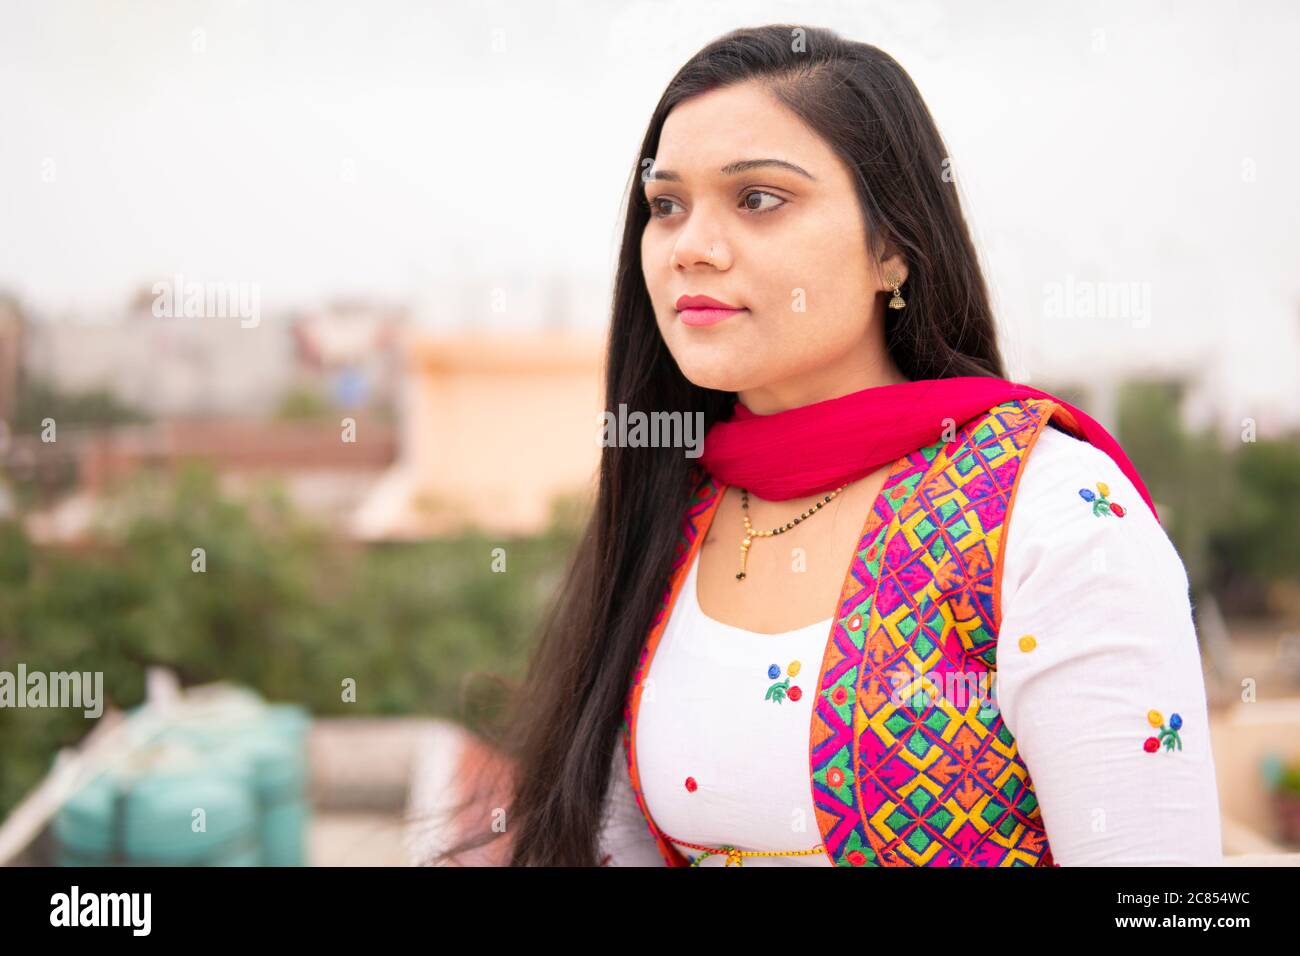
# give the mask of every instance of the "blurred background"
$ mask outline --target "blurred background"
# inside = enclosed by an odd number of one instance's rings
[[[790,21],[821,25],[886,49],[913,75],[943,133],[1001,321],[1009,375],[1076,402],[1115,433],[1143,475],[1188,569],[1211,702],[1226,851],[1233,863],[1300,861],[1300,180],[1289,168],[1300,150],[1294,107],[1300,15],[1289,3],[1096,3],[1071,10],[1024,2],[621,3],[214,2],[2,2],[0,33],[0,671],[102,673],[102,716],[69,707],[0,707],[0,863],[418,864],[439,834],[426,825],[479,754],[464,729],[501,688],[475,684],[476,672],[520,676],[535,624],[571,552],[595,483],[603,346],[624,199],[649,113],[674,71],[703,44],[737,26]],[[204,830],[191,817],[195,804],[223,809]]]

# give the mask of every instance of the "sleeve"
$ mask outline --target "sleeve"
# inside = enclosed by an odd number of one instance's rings
[[[1109,454],[1046,424],[1026,459],[1006,526],[1000,596],[1002,615],[997,645],[996,705],[1016,743],[1035,789],[1054,860],[1061,865],[1222,865],[1220,815],[1203,676],[1184,565],[1162,526]]]
[[[628,772],[627,761],[620,734],[619,743],[613,755],[609,786],[604,807],[598,854],[600,866],[666,866],[648,824],[637,803]]]

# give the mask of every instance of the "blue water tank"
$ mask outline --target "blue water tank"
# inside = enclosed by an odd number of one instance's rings
[[[111,772],[101,774],[63,804],[54,821],[54,833],[58,843],[60,865],[185,865],[218,866],[258,865],[261,861],[258,809],[247,780],[248,769],[243,780],[227,766],[199,766],[159,769],[134,779]]]
[[[181,710],[144,744],[137,745],[131,755],[87,784],[61,808],[53,823],[61,863],[67,865],[305,865],[310,809],[307,797],[306,737],[311,722],[307,709],[291,704],[249,706],[247,691],[237,707],[202,709],[200,718]],[[159,720],[144,706],[127,712],[131,721]]]

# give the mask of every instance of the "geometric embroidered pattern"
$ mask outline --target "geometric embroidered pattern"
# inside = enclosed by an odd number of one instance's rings
[[[827,647],[811,730],[810,763],[815,810],[830,860],[841,866],[1021,866],[1054,865],[1030,776],[993,701],[998,625],[1001,533],[1024,458],[1056,405],[1043,400],[1018,400],[1002,404],[968,422],[949,444],[941,441],[897,462],[868,523],[841,597],[838,618]]]

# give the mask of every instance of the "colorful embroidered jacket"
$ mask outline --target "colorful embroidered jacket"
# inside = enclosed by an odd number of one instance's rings
[[[895,461],[867,519],[845,578],[821,665],[809,736],[808,765],[817,825],[828,857],[840,866],[1054,866],[1030,775],[997,708],[977,694],[952,694],[951,688],[995,675],[1002,562],[1002,536],[1025,460],[1050,419],[1077,435],[1079,428],[1065,409],[1050,400],[1031,399],[1006,402],[964,424],[951,442],[940,441]],[[647,808],[636,764],[636,723],[645,676],[685,576],[727,488],[702,473],[688,503],[670,579],[636,667],[624,710],[623,741],[633,793],[662,857],[671,866],[689,865],[685,856],[660,832]]]

